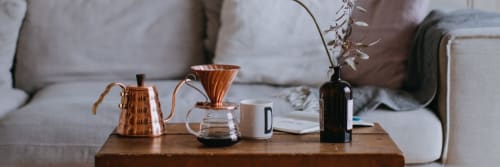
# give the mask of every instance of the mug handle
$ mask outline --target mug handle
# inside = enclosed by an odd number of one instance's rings
[[[123,100],[127,98],[124,98],[125,94],[126,86],[124,84],[120,83],[112,82],[105,88],[104,92],[100,95],[98,99],[93,105],[93,110],[92,108],[93,115],[96,115],[98,106],[103,100],[106,95],[108,94],[112,87],[116,86],[120,86],[122,89],[122,93],[120,94],[122,97],[122,102],[123,103],[119,104],[119,108],[122,108],[125,103]]]
[[[268,134],[272,132],[273,128],[272,112],[272,108],[270,107],[266,107],[264,108],[265,112],[265,134]],[[270,126],[268,126],[268,123],[270,119],[271,121]],[[268,112],[269,114],[271,116],[268,116]]]

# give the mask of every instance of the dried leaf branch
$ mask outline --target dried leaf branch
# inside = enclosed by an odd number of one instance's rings
[[[352,41],[350,38],[352,34],[353,26],[366,27],[370,26],[366,22],[353,19],[352,17],[353,11],[357,10],[363,13],[368,12],[365,8],[356,5],[356,0],[343,0],[343,3],[336,13],[339,17],[335,19],[334,25],[330,26],[324,33],[335,33],[333,40],[328,42],[329,50],[334,53],[333,56],[338,64],[335,66],[342,66],[346,65],[350,66],[354,70],[356,71],[357,59],[366,60],[371,57],[363,51],[363,49],[377,44],[380,40],[377,40],[369,43],[357,42]]]
[[[308,7],[304,3],[299,0],[291,0],[297,3],[306,10],[314,22],[322,41],[324,47],[331,65],[330,68],[338,66],[342,66],[346,65],[350,66],[354,70],[356,70],[357,59],[367,60],[371,57],[363,51],[363,49],[374,45],[381,41],[380,39],[369,43],[357,42],[352,41],[350,38],[352,34],[353,26],[366,27],[370,26],[366,22],[362,21],[354,20],[352,17],[353,11],[356,10],[366,14],[367,10],[365,8],[356,5],[356,0],[342,0],[342,6],[337,10],[336,15],[338,16],[335,20],[333,25],[329,26],[330,27],[323,32],[326,34],[333,33],[333,39],[327,42],[326,43],[325,36],[318,23],[316,18]]]

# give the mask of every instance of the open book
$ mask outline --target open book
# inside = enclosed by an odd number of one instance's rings
[[[319,132],[320,128],[319,127],[319,113],[317,112],[294,111],[284,116],[278,116],[273,119],[273,125],[275,130],[287,132],[295,134],[304,134],[308,133]],[[373,122],[367,122],[362,120],[358,117],[353,118],[353,126],[374,126]]]

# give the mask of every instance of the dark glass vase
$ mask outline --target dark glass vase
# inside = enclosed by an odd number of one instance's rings
[[[353,107],[353,103],[352,90],[351,85],[347,82],[341,79],[340,75],[341,73],[341,67],[334,67],[334,73],[331,78],[330,81],[323,84],[320,89],[320,141],[330,143],[346,143],[351,142],[352,136],[352,127]]]

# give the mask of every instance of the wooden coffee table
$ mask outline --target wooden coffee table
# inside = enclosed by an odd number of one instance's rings
[[[155,138],[138,138],[122,137],[112,133],[101,149],[95,156],[95,167],[103,167],[174,166],[212,167],[232,166],[236,167],[257,166],[282,166],[286,167],[301,166],[334,166],[339,167],[344,166],[367,167],[404,167],[404,158],[402,153],[386,132],[377,123],[375,127],[357,128],[353,129],[353,139],[351,143],[332,144],[319,142],[319,134],[295,135],[279,132],[275,132],[271,140],[243,140],[233,146],[220,148],[207,148],[197,141],[195,137],[187,133],[183,124],[172,124],[167,126],[168,134]]]

